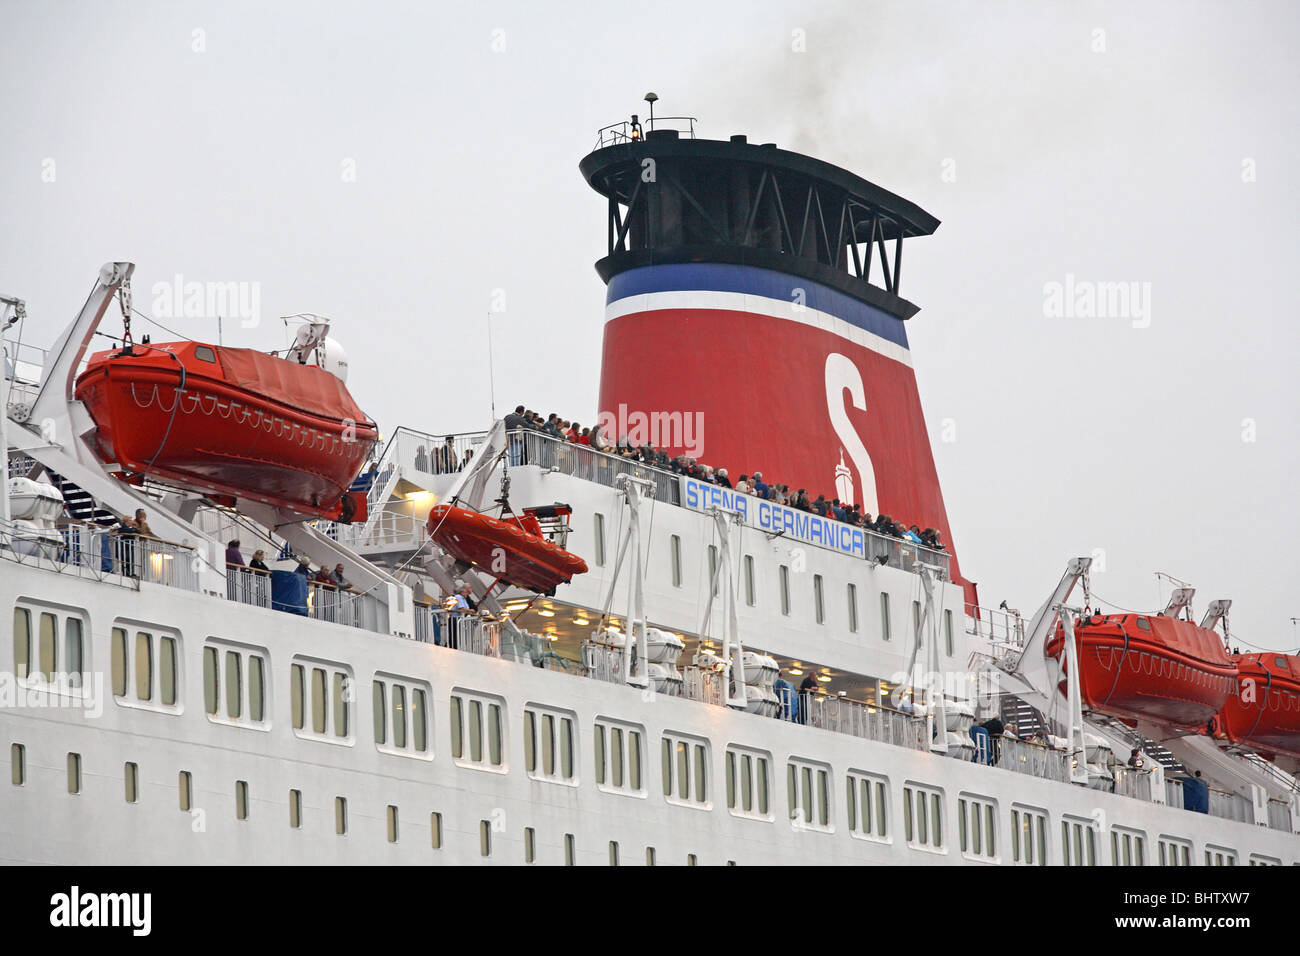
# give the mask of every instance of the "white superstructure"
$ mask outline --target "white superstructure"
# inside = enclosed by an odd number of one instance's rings
[[[0,742],[10,773],[0,788],[0,862],[42,863],[961,864],[1300,864],[1300,808],[1293,778],[1276,766],[1201,738],[1163,741],[1173,756],[1212,784],[1209,814],[1181,809],[1181,777],[1150,758],[1140,771],[1123,766],[1136,732],[1104,717],[1072,713],[1041,661],[1041,635],[1076,611],[1087,560],[1063,563],[1062,587],[1027,621],[966,607],[941,554],[872,536],[858,556],[827,545],[817,527],[790,525],[681,477],[530,433],[453,436],[457,457],[478,448],[470,468],[451,472],[434,464],[443,435],[398,429],[379,462],[368,521],[358,525],[286,526],[265,508],[224,509],[174,491],[124,486],[91,460],[76,429],[45,431],[24,410],[7,423],[9,474],[62,476],[106,508],[145,507],[169,540],[115,539],[88,522],[67,522],[60,551],[22,546],[24,530],[9,522],[0,537]],[[591,569],[549,597],[510,592],[484,601],[492,616],[453,616],[435,604],[460,576],[481,596],[492,575],[453,566],[426,541],[424,516],[449,494],[484,506],[500,494],[504,471],[515,507],[567,503],[574,514],[566,543]],[[360,586],[352,593],[314,587],[307,616],[274,609],[269,579],[219,560],[231,536],[276,557],[287,544],[317,564],[343,562]],[[800,698],[797,718],[771,696],[774,665],[796,687],[811,673],[819,689]],[[969,725],[999,712],[1027,737],[976,744]],[[61,421],[84,424],[84,413],[65,395]],[[635,511],[637,533],[617,560]]]

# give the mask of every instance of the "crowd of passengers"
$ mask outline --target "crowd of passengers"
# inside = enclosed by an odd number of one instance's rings
[[[666,450],[649,444],[634,446],[622,435],[612,445],[602,433],[601,426],[587,427],[563,419],[553,412],[546,419],[521,405],[504,418],[506,430],[535,430],[558,440],[588,446],[594,449],[777,503],[799,510],[831,518],[868,531],[909,541],[937,551],[947,551],[936,529],[903,524],[886,514],[871,515],[857,503],[850,505],[819,493],[814,500],[803,487],[792,492],[789,485],[765,480],[762,472],[740,475],[733,484],[726,468],[715,468],[686,455],[670,456]]]

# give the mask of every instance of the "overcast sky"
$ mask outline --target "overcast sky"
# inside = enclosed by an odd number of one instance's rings
[[[1122,607],[1146,610],[1169,594],[1152,573],[1161,569],[1198,586],[1197,613],[1211,597],[1233,597],[1232,627],[1255,646],[1295,649],[1296,583],[1299,335],[1295,319],[1300,6],[1293,3],[702,3],[277,3],[0,2],[0,292],[28,300],[27,342],[48,346],[84,300],[103,261],[136,261],[136,304],[149,312],[156,281],[244,282],[260,293],[260,326],[225,325],[225,343],[270,348],[285,344],[280,314],[325,313],[350,354],[352,394],[387,432],[400,423],[440,433],[488,425],[487,314],[495,289],[506,310],[493,319],[498,409],[521,402],[586,422],[594,418],[605,290],[591,266],[605,251],[605,207],[576,170],[600,127],[644,110],[643,94],[658,92],[657,114],[693,114],[709,139],[737,133],[817,155],[915,201],[944,222],[934,236],[910,243],[901,292],[922,308],[907,330],[961,564],[987,603],[1037,607],[1072,554],[1104,558],[1094,590]],[[1139,308],[1124,317],[1047,316],[1045,288],[1074,283],[1137,282]],[[165,323],[188,337],[215,338],[215,321],[177,316]]]

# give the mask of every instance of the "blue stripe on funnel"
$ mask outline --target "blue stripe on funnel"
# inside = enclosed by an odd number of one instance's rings
[[[758,267],[729,264],[687,263],[638,267],[618,274],[608,284],[606,304],[640,294],[676,291],[713,291],[739,293],[764,297],[788,304],[796,300],[796,289],[804,289],[804,306],[833,316],[905,348],[908,344],[903,321],[836,290],[809,280]]]

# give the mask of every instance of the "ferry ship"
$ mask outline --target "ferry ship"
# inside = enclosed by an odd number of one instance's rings
[[[0,528],[0,745],[9,770],[0,788],[0,861],[29,864],[275,864],[720,865],[820,864],[1228,866],[1300,864],[1298,659],[1233,652],[1225,599],[1195,618],[1190,587],[1147,614],[1103,612],[1089,588],[1089,558],[1042,554],[1062,569],[1052,593],[1022,596],[1035,613],[987,608],[959,568],[918,395],[906,325],[920,310],[900,293],[903,242],[934,233],[939,221],[916,205],[842,168],[768,144],[697,138],[694,119],[633,120],[603,129],[579,170],[607,207],[608,254],[595,265],[608,290],[598,405],[609,448],[571,442],[509,415],[468,433],[429,418],[393,424],[383,443],[347,386],[325,320],[308,320],[289,354],[251,358],[209,343],[134,341],[130,262],[105,264],[80,312],[48,351],[15,347],[27,323],[21,299],[5,299],[4,511]],[[817,495],[928,530],[928,543],[711,481],[684,459]],[[116,299],[123,330],[100,328]],[[88,356],[95,335],[114,337],[114,348]],[[663,449],[665,457],[623,453],[625,445]]]

